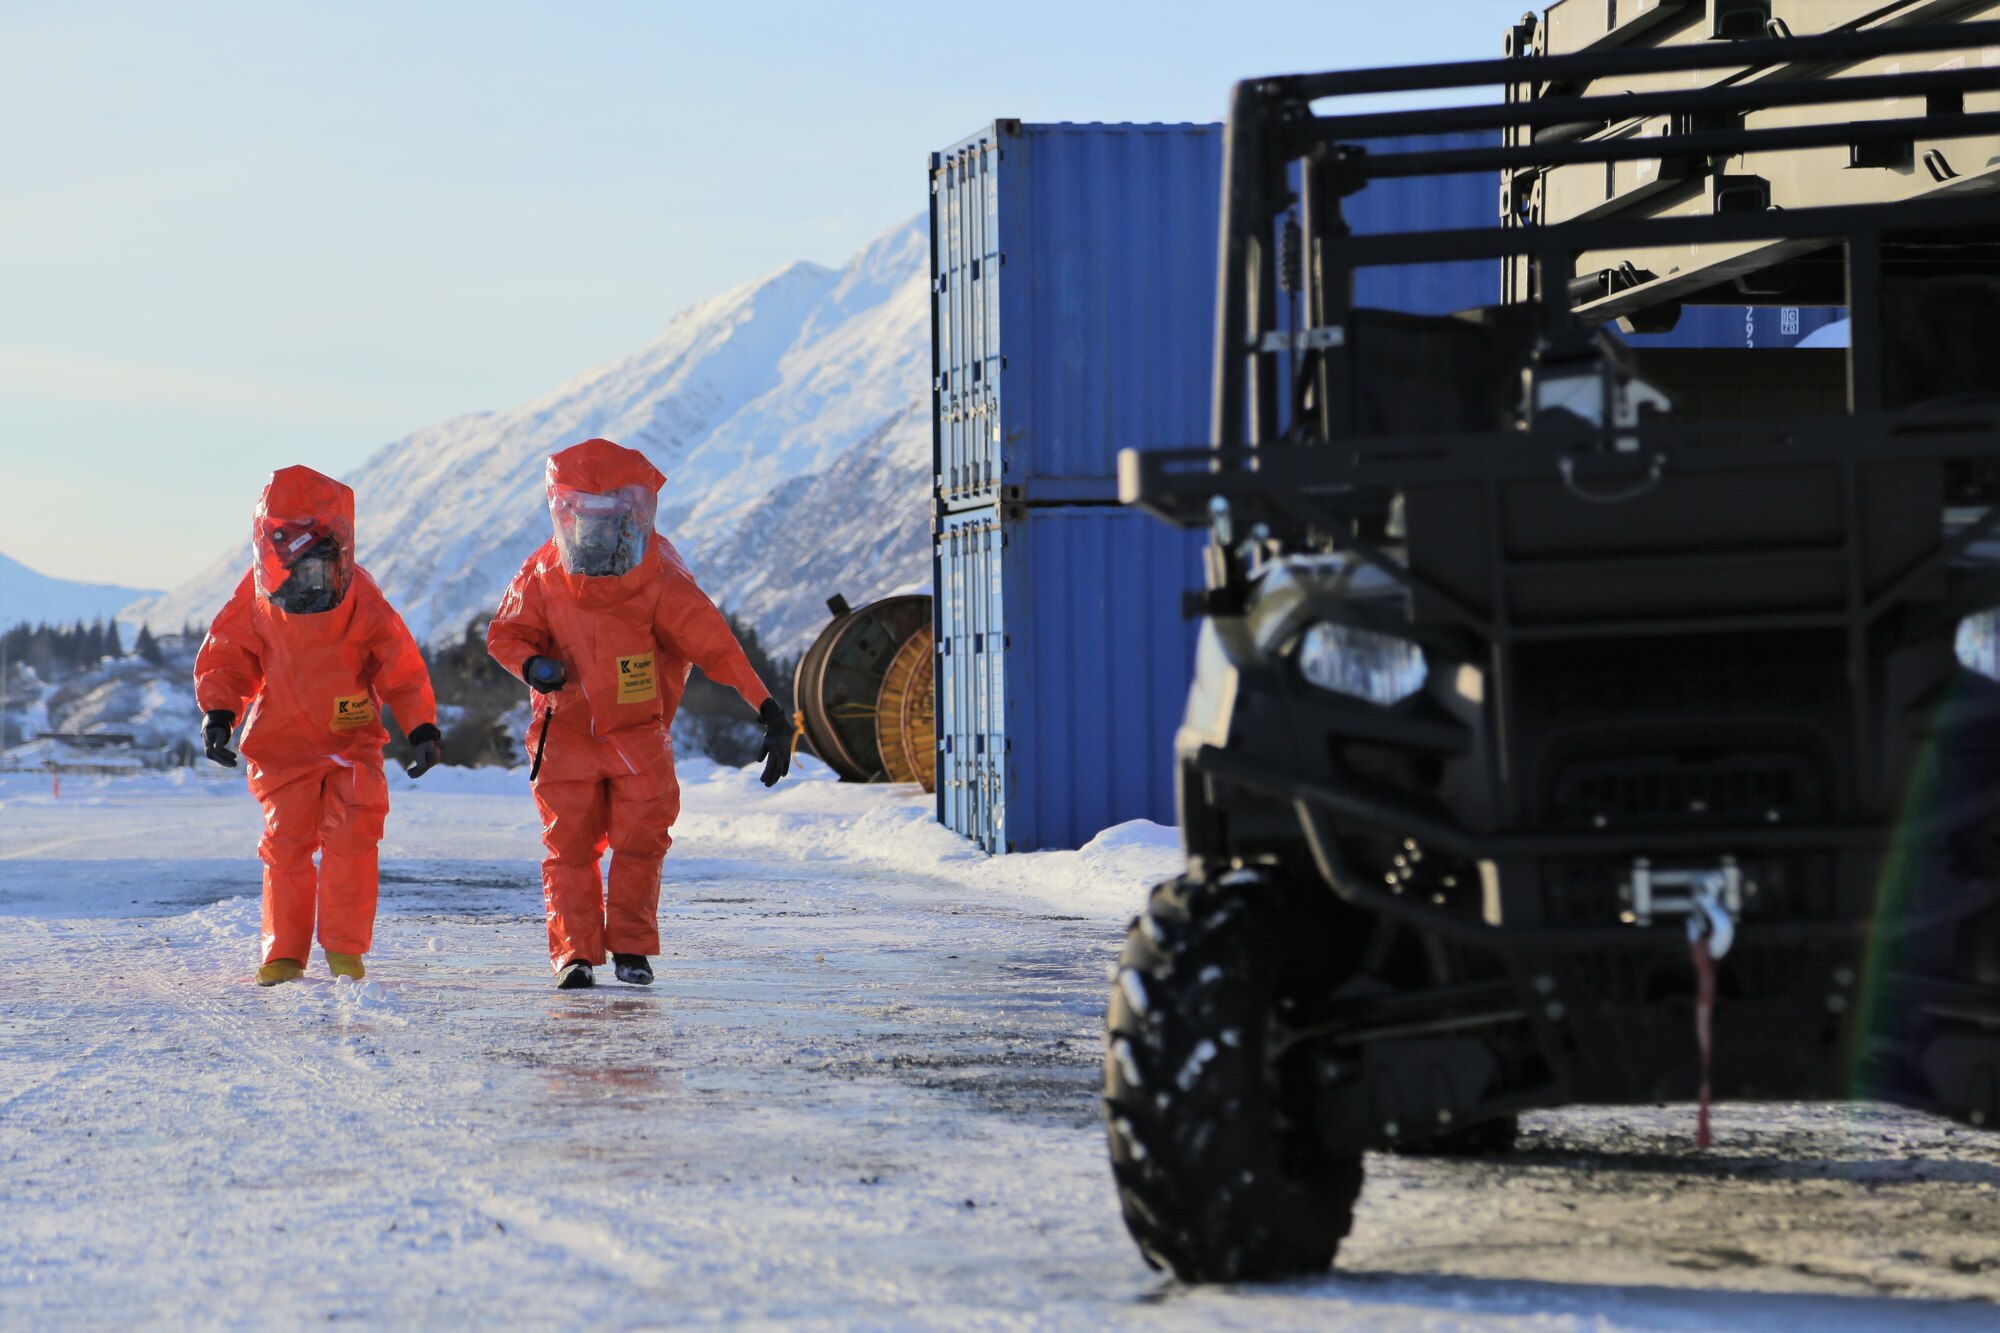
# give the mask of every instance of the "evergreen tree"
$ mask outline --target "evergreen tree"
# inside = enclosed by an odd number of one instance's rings
[[[19,660],[24,661],[42,680],[48,680],[56,662],[54,633],[46,623],[38,623],[25,637],[19,652]]]
[[[107,622],[104,633],[103,650],[105,655],[120,658],[125,657],[127,654],[122,642],[122,634],[117,620],[113,618]]]
[[[163,655],[156,640],[150,631],[149,625],[143,623],[134,643],[133,654],[155,667],[163,665]]]

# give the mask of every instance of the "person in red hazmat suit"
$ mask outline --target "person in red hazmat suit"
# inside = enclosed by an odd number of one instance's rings
[[[195,660],[194,677],[208,759],[235,768],[237,756],[226,747],[239,717],[244,719],[240,742],[250,789],[263,806],[262,959],[256,980],[267,987],[302,976],[315,928],[331,972],[360,980],[371,943],[378,888],[377,850],[389,804],[382,760],[388,735],[377,716],[385,701],[404,725],[417,756],[407,772],[417,778],[442,759],[434,695],[424,660],[405,625],[366,572],[354,563],[354,496],[349,487],[306,467],[295,466],[274,471],[254,511],[253,564],[212,624]]]
[[[659,951],[657,909],[663,860],[680,806],[669,730],[692,665],[739,693],[765,727],[763,783],[772,786],[790,770],[795,725],[754,672],[724,617],[703,593],[674,547],[654,530],[657,494],[666,479],[643,455],[604,439],[590,439],[554,454],[547,465],[547,493],[554,537],[531,555],[508,587],[487,632],[490,655],[531,687],[534,711],[528,734],[533,795],[544,825],[542,872],[551,960],[561,989],[589,987],[609,948],[619,981],[650,984],[650,957]],[[600,879],[600,859],[611,851],[608,877]]]

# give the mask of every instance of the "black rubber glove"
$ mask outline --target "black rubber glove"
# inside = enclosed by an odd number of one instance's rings
[[[203,728],[204,753],[208,759],[222,766],[233,768],[237,766],[237,755],[227,747],[234,728],[234,713],[228,710],[211,710],[204,715]]]
[[[757,757],[764,761],[765,765],[760,781],[767,787],[773,786],[789,773],[796,739],[796,730],[793,720],[773,697],[762,704],[757,720],[765,727],[766,735]]]
[[[441,734],[434,723],[425,723],[411,730],[407,737],[415,752],[413,760],[405,766],[406,775],[414,780],[421,777],[442,760]]]
[[[524,662],[522,670],[523,678],[530,688],[541,693],[550,693],[559,690],[565,684],[566,678],[565,670],[558,660],[542,656],[532,656]]]

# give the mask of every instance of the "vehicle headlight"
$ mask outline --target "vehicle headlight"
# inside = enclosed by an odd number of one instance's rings
[[[1383,706],[1393,705],[1416,694],[1423,687],[1428,667],[1421,648],[1406,640],[1364,629],[1320,621],[1309,626],[1302,635],[1297,651],[1297,664],[1306,681],[1316,687]]]
[[[1958,625],[1955,636],[1955,651],[1957,659],[1964,668],[1990,680],[2000,683],[2000,609],[1990,609],[1964,618]]]

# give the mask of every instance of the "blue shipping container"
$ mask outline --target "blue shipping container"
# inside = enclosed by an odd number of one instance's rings
[[[994,852],[1078,847],[1106,827],[1135,818],[1175,823],[1173,744],[1191,682],[1195,624],[1182,619],[1182,592],[1200,585],[1204,534],[1177,530],[1138,512],[1108,505],[1037,508],[1010,504],[941,515],[935,549],[938,769],[936,804],[938,821]]]
[[[1206,443],[1222,140],[1218,125],[1029,124],[1004,119],[932,158],[931,236],[934,358],[934,458],[937,492],[947,506],[1012,501],[1055,503],[1114,499],[1115,457],[1122,448],[1181,447]]]

